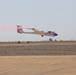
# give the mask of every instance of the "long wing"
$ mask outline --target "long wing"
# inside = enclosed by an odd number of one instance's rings
[[[34,28],[29,28],[27,29],[33,30],[36,34],[41,35],[45,35],[45,33]]]

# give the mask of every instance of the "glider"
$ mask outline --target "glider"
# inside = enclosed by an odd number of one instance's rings
[[[26,34],[35,34],[43,36],[41,37],[46,36],[50,36],[55,37],[53,36],[58,36],[58,34],[52,31],[44,32],[45,31],[40,31],[34,28],[25,28],[31,30],[34,32],[24,32],[22,26],[21,25],[17,25],[17,33],[23,34],[21,33]]]

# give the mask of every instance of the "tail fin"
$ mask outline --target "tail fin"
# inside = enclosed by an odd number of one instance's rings
[[[22,26],[18,25],[17,26],[17,32],[21,34],[22,32],[23,34],[23,31]]]

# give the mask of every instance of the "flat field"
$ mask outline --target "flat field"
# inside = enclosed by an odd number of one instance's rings
[[[74,41],[66,42],[68,41],[64,42],[37,42],[23,43],[17,44],[19,43],[1,43],[0,46],[0,56],[23,56],[36,55],[36,56],[43,55],[76,55],[76,42]]]
[[[0,56],[0,75],[76,75],[76,56]]]
[[[37,42],[23,43],[17,44],[19,43],[0,43],[0,75],[76,75],[76,42],[71,41],[69,42],[65,41],[67,42]]]

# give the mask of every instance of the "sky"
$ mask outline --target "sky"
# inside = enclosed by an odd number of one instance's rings
[[[0,0],[0,41],[36,41],[49,40],[47,39],[52,38],[53,40],[57,39],[55,40],[76,40],[76,0]],[[16,25],[21,25],[25,27],[34,28],[35,28],[42,31],[53,31],[59,34],[58,35],[57,37],[42,37],[38,35],[32,35],[22,34],[18,34],[16,28],[14,29],[5,29],[1,27],[16,27]],[[27,31],[26,29],[23,31]]]

